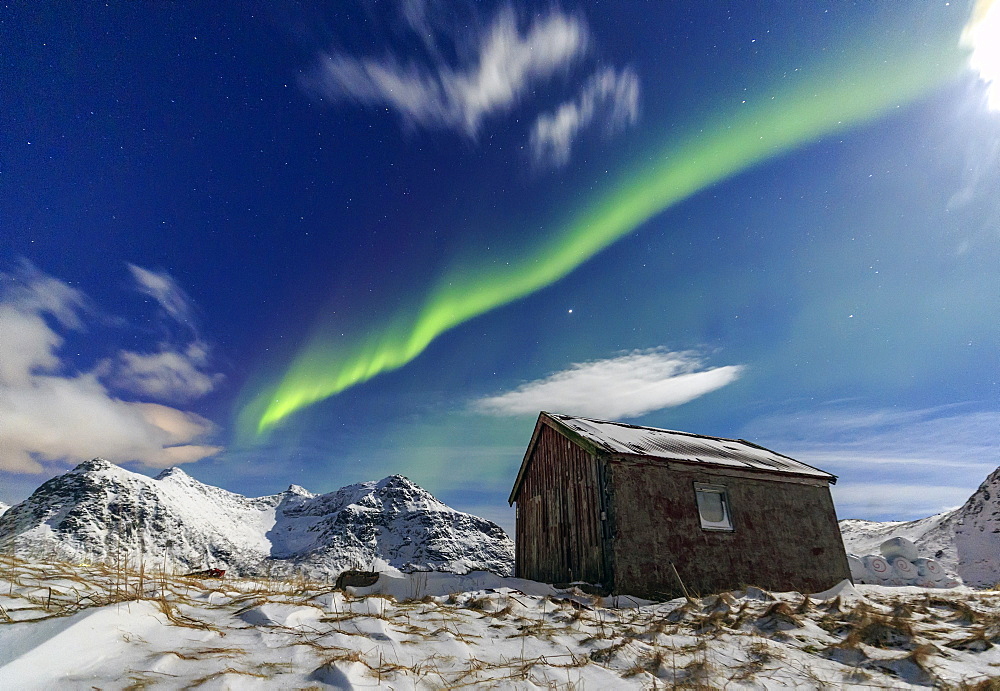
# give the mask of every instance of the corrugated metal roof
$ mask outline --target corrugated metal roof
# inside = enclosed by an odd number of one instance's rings
[[[657,459],[704,463],[711,465],[771,471],[821,478],[836,482],[835,476],[742,439],[736,440],[585,418],[559,414],[544,413],[608,453],[637,455]]]

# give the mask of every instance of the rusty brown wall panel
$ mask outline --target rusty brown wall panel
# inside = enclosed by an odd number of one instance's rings
[[[518,515],[516,527],[516,571],[519,576],[547,582],[568,582],[576,579],[599,584],[604,581],[599,501],[595,458],[550,428],[544,427],[541,432],[518,493]]]
[[[677,579],[670,567],[672,561],[689,591],[704,594],[737,588],[750,584],[773,590],[821,591],[850,576],[829,488],[757,479],[727,477],[723,472],[669,469],[661,465],[614,461],[610,464],[616,534],[614,544],[614,591],[651,596],[680,595]],[[694,489],[695,481],[726,485],[735,529],[731,532],[708,531],[701,528]]]

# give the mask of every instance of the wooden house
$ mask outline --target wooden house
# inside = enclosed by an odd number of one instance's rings
[[[600,585],[608,592],[658,597],[683,595],[682,584],[692,593],[704,594],[754,585],[773,590],[822,591],[851,576],[829,488],[837,477],[744,440],[735,440],[541,412],[508,500],[516,506],[516,575],[520,577],[552,583],[583,582]]]

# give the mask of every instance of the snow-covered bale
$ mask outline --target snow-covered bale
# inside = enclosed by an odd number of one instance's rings
[[[880,551],[882,555],[887,561],[892,562],[897,558],[902,558],[911,562],[918,558],[918,552],[914,543],[905,537],[897,536],[885,541],[880,545]]]
[[[913,563],[916,567],[920,577],[929,581],[935,582],[939,582],[947,579],[947,575],[943,567],[936,560],[925,558],[916,558]]]
[[[867,555],[861,558],[864,565],[873,580],[868,582],[876,584],[886,581],[892,577],[891,572],[891,567],[887,560],[883,557],[878,555]]]
[[[523,579],[504,577],[485,571],[474,571],[464,574],[437,572],[417,572],[407,573],[396,570],[387,570],[379,574],[378,580],[372,585],[364,587],[351,587],[347,589],[352,595],[361,597],[376,594],[391,596],[401,601],[416,600],[426,597],[437,597],[460,592],[493,591],[505,588],[533,595],[557,595],[560,591],[551,585]]]
[[[856,584],[879,585],[896,587],[913,586],[929,588],[950,588],[960,585],[958,581],[947,578],[945,571],[935,560],[920,558],[913,561],[897,556],[888,561],[884,556],[871,554],[860,557],[848,554],[848,560],[852,570],[852,579]]]
[[[868,581],[866,579],[870,577],[870,574],[862,559],[858,555],[848,554],[848,561],[852,580],[857,583],[863,583]]]
[[[894,578],[905,581],[910,584],[916,581],[919,575],[916,566],[908,559],[901,556],[897,556],[891,560],[892,573]]]

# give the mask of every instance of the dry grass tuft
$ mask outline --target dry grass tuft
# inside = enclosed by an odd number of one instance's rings
[[[708,689],[713,688],[709,683],[714,671],[712,666],[705,657],[700,657],[692,661],[682,668],[682,673],[679,683],[674,685],[681,688]]]
[[[753,624],[756,629],[764,633],[772,634],[779,631],[785,631],[802,627],[803,623],[795,614],[789,605],[784,602],[779,601],[770,605],[764,613]]]
[[[848,645],[855,643],[862,643],[879,648],[909,649],[913,647],[914,641],[914,632],[911,625],[903,621],[887,618],[872,614],[856,623],[855,628],[849,631],[845,640]]]
[[[754,636],[745,650],[747,660],[733,670],[732,680],[737,681],[746,681],[752,679],[774,660],[783,658],[781,654],[773,649],[770,643],[765,639]]]
[[[597,663],[606,665],[614,659],[618,652],[627,646],[631,642],[627,639],[623,639],[606,647],[591,652],[589,656],[592,661]]]
[[[993,647],[998,642],[1000,642],[1000,633],[996,632],[992,632],[988,633],[985,627],[980,626],[975,628],[970,631],[969,635],[946,643],[946,647],[954,649],[972,652],[983,652]]]
[[[941,597],[931,596],[926,597],[926,606],[930,609],[943,609],[951,613],[952,617],[946,617],[950,623],[966,625],[982,623],[983,614],[971,607],[966,601],[959,599],[949,599]],[[935,614],[935,618],[941,618],[939,615]]]
[[[1000,691],[1000,677],[995,678],[979,680],[975,682],[964,682],[955,688],[965,691]]]

